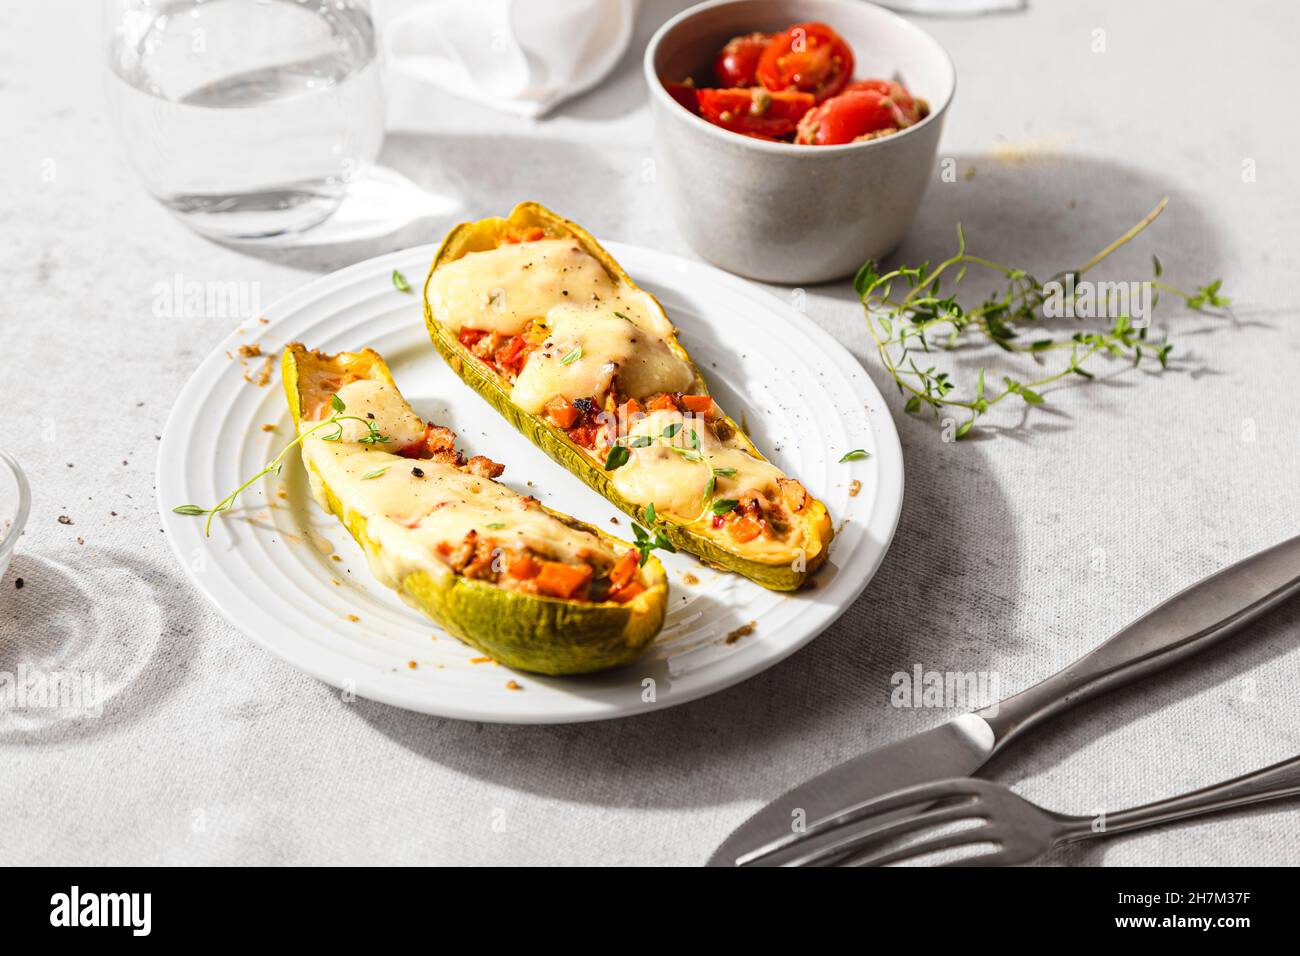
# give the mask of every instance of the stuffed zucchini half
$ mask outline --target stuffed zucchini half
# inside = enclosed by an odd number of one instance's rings
[[[338,516],[362,548],[376,577],[456,637],[510,667],[551,675],[591,672],[626,663],[643,653],[663,625],[668,591],[664,569],[652,556],[641,567],[638,551],[590,526],[554,511],[493,481],[504,467],[480,455],[466,461],[455,450],[453,432],[420,419],[401,396],[382,357],[372,350],[326,356],[295,343],[285,348],[282,365],[286,395],[301,441],[301,452],[314,496],[324,508]]]
[[[623,511],[663,532],[674,545],[774,590],[795,590],[824,561],[833,532],[826,508],[799,483],[768,462],[713,399],[657,299],[635,285],[618,263],[584,230],[535,203],[521,203],[505,219],[493,218],[455,226],[440,245],[425,286],[425,316],[433,344],[460,376],[529,439]]]

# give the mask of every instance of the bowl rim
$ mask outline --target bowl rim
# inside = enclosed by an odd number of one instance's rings
[[[918,123],[891,135],[861,142],[833,145],[809,145],[759,140],[721,128],[693,114],[670,96],[654,67],[655,53],[668,32],[705,10],[723,6],[741,5],[752,0],[705,0],[680,12],[662,24],[648,41],[643,58],[643,72],[653,97],[679,111],[699,128],[730,143],[777,155],[822,156],[833,157],[857,150],[868,150],[896,142],[938,120],[945,114],[956,92],[958,77],[955,63],[947,49],[929,33],[891,10],[865,0],[821,0],[817,1],[855,10],[871,7],[895,22],[900,28],[929,42],[941,54],[952,80],[943,101]]]
[[[0,448],[0,461],[14,477],[18,490],[18,505],[10,527],[0,540],[0,556],[6,555],[12,551],[24,530],[30,512],[31,502],[31,491],[26,475],[16,459],[4,449]]]

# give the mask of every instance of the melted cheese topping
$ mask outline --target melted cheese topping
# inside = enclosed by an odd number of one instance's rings
[[[436,269],[428,285],[428,300],[438,321],[458,333],[463,327],[511,336],[521,333],[531,320],[544,318],[556,305],[623,313],[636,325],[662,338],[672,334],[672,325],[652,297],[611,276],[601,263],[572,239],[544,239],[539,241],[502,245],[494,249],[469,253]]]
[[[591,398],[600,404],[617,372],[623,394],[642,397],[658,392],[687,390],[695,378],[692,369],[671,350],[666,341],[611,311],[558,305],[546,314],[547,337],[529,358],[512,389],[512,401],[531,414],[539,414],[548,400],[560,394],[568,399]]]
[[[608,473],[615,488],[627,499],[643,506],[653,503],[658,514],[670,514],[689,523],[697,519],[710,520],[713,512],[706,510],[711,500],[730,498],[745,490],[757,490],[776,500],[781,499],[775,479],[785,476],[774,465],[754,457],[741,447],[723,442],[703,422],[674,411],[657,411],[633,424],[627,434],[657,439],[646,447],[630,448],[628,463]],[[779,542],[757,539],[745,545],[746,551],[759,552],[770,549],[776,552],[788,552],[801,541],[800,523],[796,523],[791,535]],[[681,452],[691,448],[690,434],[692,430],[700,437],[699,460],[693,461]],[[663,438],[664,431],[676,424],[681,428],[671,440]],[[704,498],[710,476],[715,477],[715,487],[709,501]],[[735,469],[734,476],[714,475],[714,469]]]
[[[505,486],[438,462],[410,460],[395,454],[395,450],[422,437],[425,426],[395,389],[385,383],[363,380],[348,384],[337,393],[346,405],[345,415],[372,416],[380,432],[394,441],[372,446],[358,441],[368,433],[362,422],[345,421],[340,442],[323,440],[333,430],[324,428],[304,439],[302,446],[314,494],[325,508],[325,486],[350,509],[366,519],[366,534],[380,546],[378,556],[371,556],[372,570],[383,583],[400,590],[402,580],[416,569],[442,574],[451,573],[434,550],[440,542],[459,544],[472,529],[506,546],[525,545],[541,555],[572,562],[594,552],[614,557],[593,533],[573,529]],[[313,423],[304,422],[300,430],[307,431]],[[412,473],[415,467],[423,471],[423,478]],[[364,477],[385,468],[377,477]]]

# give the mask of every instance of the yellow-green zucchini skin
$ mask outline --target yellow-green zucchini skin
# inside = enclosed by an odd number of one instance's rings
[[[668,589],[666,575],[660,562],[651,556],[641,571],[648,588],[626,604],[575,602],[507,590],[486,582],[449,573],[442,575],[419,570],[404,576],[397,591],[402,598],[459,639],[501,663],[520,670],[556,676],[594,672],[632,662],[646,651],[661,628],[666,612]],[[331,363],[352,373],[396,386],[383,359],[373,350],[329,356],[309,351],[298,342],[286,346],[282,361],[283,383],[296,429],[306,403],[300,385],[304,368]],[[313,487],[320,487],[326,508],[339,518],[372,563],[380,564],[380,545],[367,535],[366,518],[348,506],[308,463]],[[631,546],[597,528],[545,507],[546,512],[571,527],[591,532],[619,555]]]
[[[501,237],[512,230],[540,228],[550,237],[575,239],[615,277],[640,290],[617,262],[585,229],[536,203],[523,201],[505,218],[490,218],[455,226],[446,236],[436,254],[425,283],[424,312],[427,329],[434,346],[456,374],[537,447],[635,520],[644,520],[643,509],[620,494],[604,470],[571,441],[566,433],[543,418],[527,413],[511,400],[511,384],[477,359],[435,315],[429,301],[428,285],[438,268],[471,252],[495,249]],[[799,562],[760,561],[744,556],[743,545],[731,546],[661,515],[656,525],[676,547],[696,555],[707,564],[740,573],[770,590],[789,591],[798,589],[825,561],[833,530],[825,505],[811,496],[803,519],[805,548]],[[695,370],[695,382],[690,394],[709,395],[704,378],[674,335],[667,342],[672,350]],[[735,421],[724,419],[754,457],[764,458]]]

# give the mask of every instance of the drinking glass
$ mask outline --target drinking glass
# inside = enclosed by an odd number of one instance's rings
[[[349,184],[364,176],[382,144],[385,115],[385,81],[369,0],[104,0],[110,112],[125,150],[152,195],[195,230],[221,240],[254,240],[299,233],[324,221],[340,206]]]

